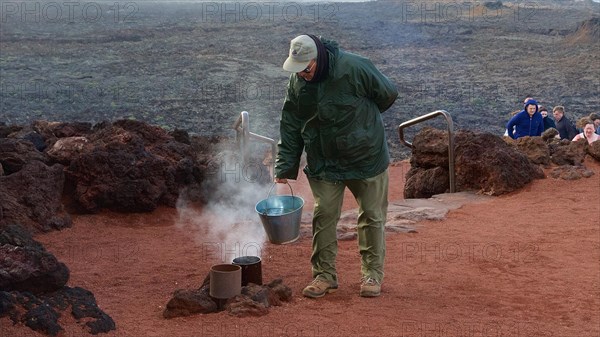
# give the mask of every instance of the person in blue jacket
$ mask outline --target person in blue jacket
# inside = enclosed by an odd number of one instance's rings
[[[536,101],[532,99],[528,99],[524,104],[524,110],[518,113],[510,119],[506,126],[508,134],[511,138],[516,139],[526,136],[541,136],[544,130],[544,123],[542,115],[538,111],[538,106]]]

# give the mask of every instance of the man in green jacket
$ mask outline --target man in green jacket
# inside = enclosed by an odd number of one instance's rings
[[[362,274],[360,295],[366,297],[379,297],[384,274],[385,236],[384,229],[388,203],[388,174],[389,156],[383,122],[380,114],[391,107],[398,95],[397,89],[368,59],[339,49],[336,42],[309,35],[300,35],[291,41],[289,55],[282,67],[291,73],[280,121],[280,135],[275,170],[275,182],[287,184],[287,179],[297,179],[301,155],[305,150],[307,163],[303,170],[307,176],[315,202],[312,227],[313,233],[313,251],[311,257],[313,280],[303,291],[304,296],[316,298],[335,291],[338,287],[336,268],[337,243],[336,228],[341,212],[344,191],[347,186],[359,204],[358,235]]]

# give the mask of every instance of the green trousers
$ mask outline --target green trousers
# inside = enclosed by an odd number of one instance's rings
[[[357,229],[359,250],[361,257],[361,272],[363,277],[370,277],[382,282],[384,274],[385,240],[385,226],[388,203],[388,170],[374,177],[365,179],[337,181],[334,182],[309,178],[309,182],[314,198],[314,213],[312,225],[313,235],[313,250],[311,258],[313,278],[319,277],[331,282],[337,282],[336,264],[337,246],[336,228],[341,214],[344,192],[346,186],[351,191],[359,206]]]

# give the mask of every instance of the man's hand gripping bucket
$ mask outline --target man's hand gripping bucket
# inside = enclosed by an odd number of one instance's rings
[[[296,241],[299,237],[300,224],[304,200],[300,197],[293,195],[292,185],[288,184],[292,195],[278,195],[270,196],[276,183],[274,183],[268,193],[267,198],[262,200],[257,203],[255,208],[260,218],[271,243],[278,244],[284,244]]]

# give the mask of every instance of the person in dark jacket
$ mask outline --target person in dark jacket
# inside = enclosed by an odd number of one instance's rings
[[[392,106],[398,95],[396,87],[366,58],[340,49],[336,42],[309,35],[300,35],[291,41],[288,57],[282,66],[284,70],[291,72],[280,120],[280,137],[275,168],[275,183],[287,183],[287,179],[297,179],[301,155],[305,150],[307,163],[303,170],[308,178],[315,202],[312,225],[313,235],[311,263],[313,280],[303,291],[304,296],[316,298],[338,289],[336,266],[337,245],[336,228],[341,213],[344,191],[346,187],[352,192],[359,206],[358,230],[358,242],[362,265],[360,295],[366,297],[379,296],[384,275],[385,235],[384,229],[387,210],[389,152],[381,114]]]
[[[507,124],[506,128],[509,136],[514,139],[526,136],[540,136],[544,130],[544,124],[542,116],[538,111],[538,106],[536,101],[532,99],[528,99],[524,104],[524,110],[523,110],[512,117]]]
[[[573,124],[565,115],[564,106],[555,106],[553,109],[553,113],[556,123],[556,128],[558,131],[561,139],[566,139],[571,140],[579,133]]]
[[[544,126],[544,131],[545,131],[550,128],[556,128],[556,125],[553,119],[549,117],[548,116],[548,111],[546,107],[540,106],[539,109],[540,114],[542,115]]]

